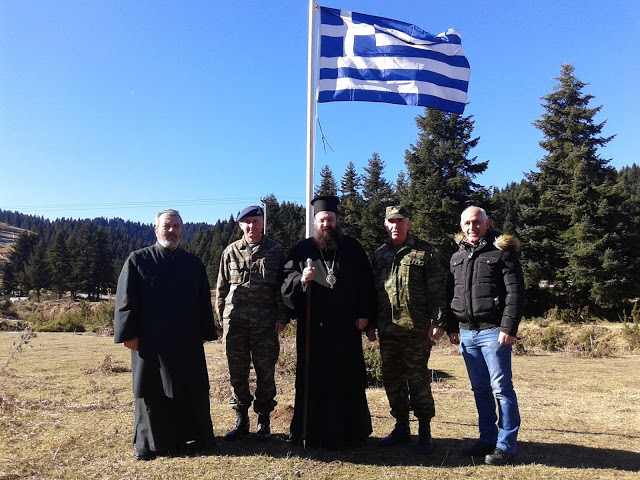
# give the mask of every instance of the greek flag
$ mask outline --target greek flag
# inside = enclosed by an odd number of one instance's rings
[[[320,6],[320,43],[317,102],[345,101],[367,101],[430,107],[453,113],[463,113],[466,101],[470,71],[470,66],[463,52],[460,33],[453,29],[435,36],[414,25],[390,19]]]

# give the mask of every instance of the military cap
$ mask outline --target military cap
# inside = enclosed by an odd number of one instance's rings
[[[240,212],[239,217],[238,215],[237,221],[239,221],[243,218],[249,216],[259,216],[263,217],[264,215],[264,210],[259,206],[248,206]]]
[[[336,196],[319,196],[310,201],[313,208],[314,215],[320,212],[325,211],[329,211],[338,214],[338,208],[339,198]]]
[[[391,206],[386,207],[386,212],[385,219],[401,219],[405,218],[409,219],[409,213],[406,207],[397,205]]]

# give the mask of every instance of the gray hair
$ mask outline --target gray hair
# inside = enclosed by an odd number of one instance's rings
[[[160,218],[162,215],[166,214],[169,216],[176,216],[181,219],[180,220],[181,224],[183,223],[180,213],[176,210],[172,209],[167,209],[157,213],[155,219],[155,226],[158,227]]]
[[[473,205],[468,207],[462,212],[461,217],[462,218],[467,211],[471,209],[476,209],[482,214],[483,220],[483,221],[487,221],[489,217],[488,216],[485,210],[482,208],[475,206],[474,207]]]

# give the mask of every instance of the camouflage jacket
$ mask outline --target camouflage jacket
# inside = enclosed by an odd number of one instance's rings
[[[377,301],[377,314],[378,330],[382,333],[399,333],[398,327],[408,330],[414,329],[427,332],[431,325],[446,329],[446,292],[444,275],[439,261],[432,246],[428,243],[418,239],[409,234],[404,245],[398,249],[389,241],[375,251],[372,260]]]
[[[280,288],[283,278],[283,268],[286,258],[285,248],[279,243],[264,236],[254,253],[244,238],[234,242],[225,249],[221,258],[216,293],[216,310],[220,321],[226,323],[238,323],[250,326],[273,326],[276,321],[289,322],[288,310],[282,301]]]

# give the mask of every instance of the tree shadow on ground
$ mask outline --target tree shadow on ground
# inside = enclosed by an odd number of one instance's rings
[[[471,458],[461,455],[460,450],[476,440],[470,439],[434,438],[435,451],[429,456],[418,455],[416,450],[417,436],[413,435],[411,443],[382,448],[377,445],[379,438],[371,437],[360,447],[347,450],[331,450],[319,448],[304,448],[292,445],[283,434],[273,435],[271,442],[259,443],[251,435],[237,442],[227,442],[221,440],[215,453],[220,455],[239,456],[268,455],[277,458],[299,457],[326,463],[337,462],[383,466],[405,466],[460,467],[484,464],[484,458],[480,457]],[[640,453],[610,448],[598,448],[562,443],[518,442],[519,449],[512,465],[538,464],[556,468],[603,469],[610,469],[633,472],[640,472]]]

